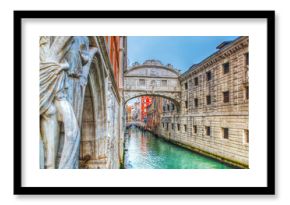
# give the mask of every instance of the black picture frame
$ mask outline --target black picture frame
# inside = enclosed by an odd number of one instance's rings
[[[207,194],[216,195],[271,195],[275,194],[275,100],[275,11],[14,11],[14,194],[17,195],[106,195],[203,195]],[[31,18],[44,19],[49,18],[53,19],[58,18],[77,18],[81,19],[92,18],[134,18],[138,19],[153,18],[197,18],[224,19],[228,18],[235,19],[267,19],[267,79],[268,83],[267,88],[267,164],[267,187],[22,187],[22,162],[21,158],[22,152],[21,146],[22,140],[22,135],[21,131],[22,125],[21,118],[22,120],[22,94],[22,75],[23,71],[21,66],[22,58],[21,52],[22,44],[21,40],[22,34],[22,19],[29,19]]]

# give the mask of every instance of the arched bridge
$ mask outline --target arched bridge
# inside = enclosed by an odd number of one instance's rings
[[[176,106],[180,107],[181,97],[181,89],[180,82],[178,78],[180,73],[173,69],[171,65],[163,66],[160,61],[152,60],[146,60],[143,65],[136,64],[131,68],[127,70],[124,74],[124,93],[125,103],[134,98],[142,96],[158,96],[169,99],[174,102]]]

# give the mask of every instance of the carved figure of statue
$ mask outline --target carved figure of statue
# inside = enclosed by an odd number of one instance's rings
[[[79,160],[80,131],[77,118],[71,102],[69,101],[67,92],[69,87],[77,87],[79,86],[70,85],[68,78],[77,78],[81,85],[85,83],[85,85],[89,67],[85,67],[92,58],[96,51],[95,49],[91,52],[89,52],[89,42],[81,43],[77,42],[76,37],[63,36],[61,37],[53,37],[41,36],[40,39],[40,130],[41,136],[44,146],[44,153],[45,157],[44,164],[44,168],[51,169],[55,168],[64,169],[71,169],[78,168]],[[64,134],[64,140],[63,147],[58,167],[56,163],[59,146],[60,130],[61,126],[63,126]],[[74,54],[71,58],[66,56],[68,53],[76,53],[70,50],[77,51],[77,56]],[[77,64],[72,60],[77,58],[81,60],[81,64]],[[83,65],[86,70],[82,71]],[[77,44],[79,47],[75,48]]]

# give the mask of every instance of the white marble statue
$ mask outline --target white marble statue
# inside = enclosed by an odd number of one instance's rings
[[[78,168],[79,160],[80,130],[78,120],[75,113],[78,110],[82,111],[83,97],[81,96],[84,91],[88,74],[89,67],[88,62],[91,62],[97,49],[89,50],[89,42],[87,37],[81,37],[59,36],[55,37],[41,36],[40,39],[40,129],[41,139],[43,143],[44,163],[43,168],[50,169],[58,168],[61,169],[73,169]],[[57,165],[57,156],[60,140],[60,133],[61,127],[64,131],[64,140],[59,162]],[[75,88],[83,91],[82,92],[70,95],[76,102],[72,103],[68,96],[68,90],[73,89],[75,93]],[[73,78],[76,79],[77,83],[71,83]],[[72,104],[77,105],[74,110]]]

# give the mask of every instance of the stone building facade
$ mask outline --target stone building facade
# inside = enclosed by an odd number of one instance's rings
[[[152,131],[150,132],[159,133],[160,131],[160,125],[163,109],[162,104],[163,106],[163,98],[158,96],[154,96],[153,98],[152,96],[152,102],[147,108],[147,118],[146,129]]]
[[[193,150],[227,162],[234,165],[245,168],[249,168],[249,162],[248,158],[249,150],[249,132],[248,128],[249,106],[249,85],[248,80],[249,58],[248,47],[249,41],[248,37],[240,37],[232,42],[225,42],[217,47],[219,50],[198,64],[194,65],[187,71],[180,76],[181,92],[181,106],[180,113],[177,109],[171,110],[171,101],[165,100],[160,133],[156,133],[171,141]]]
[[[123,105],[124,104],[123,91],[123,76],[124,68],[126,68],[127,56],[127,41],[126,37],[118,36],[109,36],[103,37],[97,37],[100,54],[95,57],[95,66],[91,70],[89,78],[90,80],[86,90],[84,108],[82,132],[80,152],[80,160],[81,168],[119,168],[123,160],[123,148],[125,119],[124,116],[125,109]]]

